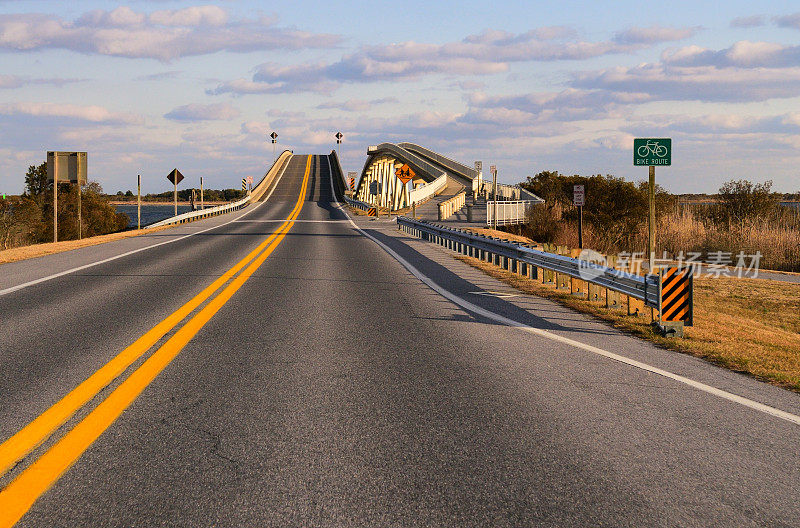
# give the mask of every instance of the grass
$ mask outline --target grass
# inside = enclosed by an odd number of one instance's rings
[[[658,257],[664,251],[673,258],[682,252],[686,256],[692,253],[701,253],[704,259],[709,253],[720,251],[730,253],[735,266],[739,251],[751,256],[760,251],[759,269],[793,272],[800,272],[800,218],[785,212],[782,218],[758,218],[739,225],[719,225],[704,219],[701,214],[687,209],[668,213],[658,219],[656,229],[656,252]],[[584,247],[590,247],[606,254],[617,254],[621,252],[645,252],[647,245],[647,222],[644,218],[636,231],[628,233],[624,241],[610,242],[608,233],[594,231],[587,221],[584,225]],[[525,225],[511,228],[515,233],[542,239],[536,230],[541,231],[543,223],[549,225],[549,234],[546,240],[552,239],[553,243],[570,247],[578,247],[578,231],[576,223],[559,220],[557,211],[552,217],[541,215],[535,219],[536,229]]]
[[[140,235],[141,234],[149,234],[174,226],[163,226],[154,228],[147,228],[140,230],[132,230],[84,238],[81,240],[73,240],[36,244],[18,247],[0,251],[0,264],[7,263],[29,259],[95,245]]]
[[[800,393],[800,284],[757,279],[719,278],[695,278],[695,326],[685,328],[684,339],[665,338],[655,333],[650,325],[650,316],[628,316],[624,310],[606,308],[600,303],[587,301],[523,276],[517,275],[475,258],[456,255],[456,258],[522,291],[553,300],[581,312],[589,314],[608,322],[615,327],[665,348],[699,357],[718,365]]]

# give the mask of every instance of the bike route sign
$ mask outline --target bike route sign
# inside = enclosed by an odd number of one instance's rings
[[[634,165],[639,166],[667,166],[671,165],[671,138],[636,138],[634,141],[633,151],[634,155]]]

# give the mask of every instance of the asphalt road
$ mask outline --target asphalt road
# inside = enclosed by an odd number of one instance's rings
[[[800,518],[800,424],[573,345],[568,339],[627,357],[799,416],[800,397],[692,358],[652,347],[591,319],[543,300],[482,294],[502,287],[459,263],[434,246],[405,238],[386,220],[357,219],[358,231],[331,199],[328,158],[311,158],[307,189],[296,221],[267,257],[143,391],[21,518],[19,526],[797,526]],[[120,241],[73,254],[73,262],[86,263],[163,240],[172,242],[0,295],[0,442],[6,440],[254,250],[292,215],[303,186],[307,157],[295,155],[267,202],[235,216],[215,218],[163,232],[158,240]],[[0,498],[65,436],[141,370],[142,357],[4,477]],[[64,254],[0,267],[0,290],[69,269],[70,257]],[[499,323],[493,313],[548,332],[541,336]],[[415,268],[416,276],[372,239],[379,241]],[[150,353],[179,334],[182,323],[150,349]],[[480,312],[452,299],[468,299]],[[192,314],[213,305],[214,296]]]

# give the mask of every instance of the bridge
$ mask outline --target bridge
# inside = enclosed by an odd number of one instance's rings
[[[138,236],[0,266],[0,526],[491,526],[794,525],[799,515],[800,399],[798,395],[652,344],[544,298],[526,295],[454,258],[462,246],[437,244],[398,226],[396,218],[359,216],[346,202],[365,202],[402,215],[421,195],[418,213],[434,219],[433,210],[462,193],[486,207],[484,175],[415,144],[371,146],[352,197],[335,153],[318,155],[283,153],[241,206],[168,223]],[[391,179],[399,163],[412,167],[415,178],[405,187]],[[365,192],[374,180],[381,193]]]

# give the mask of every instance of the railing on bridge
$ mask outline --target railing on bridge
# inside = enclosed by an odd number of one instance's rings
[[[516,224],[525,223],[527,219],[532,207],[539,205],[542,201],[526,200],[518,200],[514,201],[487,201],[487,225],[511,225]],[[497,222],[495,223],[495,210],[497,215]]]
[[[242,199],[237,201],[215,207],[192,211],[168,218],[153,224],[147,227],[158,227],[176,224],[188,223],[196,220],[227,213],[238,210],[246,206],[254,200],[261,196],[272,182],[280,169],[286,163],[288,158],[292,155],[291,151],[287,150],[282,153],[249,195]]]
[[[438,219],[443,220],[447,219],[461,209],[466,204],[466,192],[462,191],[454,196],[438,204]]]

